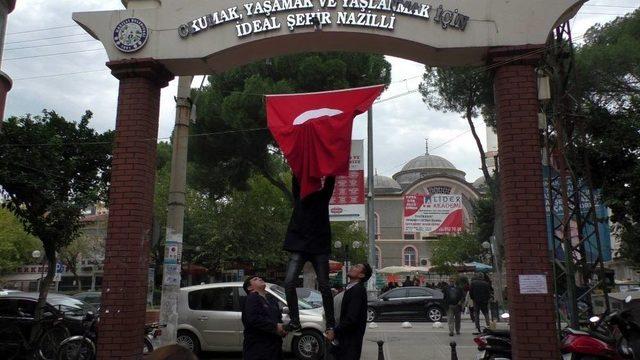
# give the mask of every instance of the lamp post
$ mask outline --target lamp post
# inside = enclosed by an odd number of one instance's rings
[[[344,265],[345,263],[343,274],[343,282],[346,283],[346,275],[348,271],[349,263],[349,245],[345,243],[344,245],[340,240],[336,240],[334,243],[334,248],[337,249],[343,249],[344,257]],[[354,249],[358,249],[362,245],[361,242],[356,240],[357,241],[353,241],[351,245]]]
[[[43,274],[43,265],[41,261],[40,264],[40,278],[37,283],[37,292],[41,291],[40,290],[40,284],[42,280]],[[36,261],[41,257],[41,251],[37,250],[34,250],[31,255]]]

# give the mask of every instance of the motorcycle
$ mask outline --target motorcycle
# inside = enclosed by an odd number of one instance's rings
[[[602,317],[594,316],[589,319],[589,330],[585,331],[569,328],[563,329],[563,337],[561,345],[561,351],[563,360],[595,359],[608,359],[613,360],[634,359],[634,349],[636,354],[640,354],[640,328],[633,318],[628,309],[621,312],[615,312],[611,314],[605,313]],[[625,303],[632,301],[630,296],[625,299]]]
[[[97,326],[99,322],[99,317],[94,315],[92,312],[88,312],[83,319],[83,325],[84,331],[83,335],[69,337],[61,342],[59,347],[57,360],[93,360],[96,358],[97,332]],[[167,326],[157,323],[154,323],[145,325],[145,334],[143,338],[143,353],[151,353],[153,350],[153,340],[161,335],[162,332],[161,328]]]
[[[479,353],[476,356],[476,360],[511,360],[511,345],[510,330],[492,330],[488,328],[484,328],[481,334],[473,339],[476,344],[477,344]],[[509,317],[509,313],[501,314],[501,318],[507,320]]]

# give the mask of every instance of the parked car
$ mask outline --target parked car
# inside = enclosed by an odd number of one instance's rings
[[[23,355],[19,353],[25,348],[26,342],[30,336],[32,327],[36,324],[35,315],[35,310],[39,294],[23,292],[0,293],[0,348],[10,353],[3,354],[4,358]],[[79,335],[83,333],[82,320],[87,312],[95,312],[95,308],[89,304],[65,295],[50,293],[47,298],[42,325],[55,332],[46,334],[48,336],[59,337],[59,341],[70,335]],[[43,359],[53,358],[54,354],[48,353],[56,349],[46,348],[47,354],[39,353]]]
[[[97,292],[93,291],[95,292],[83,292],[72,295],[73,298],[80,300],[84,302],[88,303],[97,308],[99,308],[101,303],[101,292]]]
[[[400,320],[423,319],[434,322],[442,320],[446,313],[443,298],[442,291],[424,287],[400,287],[388,291],[382,294],[376,299],[368,302],[367,320],[370,322],[376,320]]]
[[[179,294],[177,343],[188,348],[196,353],[200,351],[241,351],[243,342],[243,325],[241,319],[241,311],[246,295],[241,282],[200,285],[182,288]],[[292,352],[299,359],[303,360],[318,359],[321,353],[325,325],[323,309],[315,307],[299,298],[300,317],[302,328],[301,334],[289,334],[283,340],[283,351]],[[282,287],[272,284],[267,284],[268,295],[276,298],[283,313],[283,319],[288,320],[288,310],[284,291]]]
[[[323,303],[322,296],[320,292],[316,290],[308,288],[297,288],[296,290],[298,298],[301,299],[310,304],[315,308],[322,307]]]

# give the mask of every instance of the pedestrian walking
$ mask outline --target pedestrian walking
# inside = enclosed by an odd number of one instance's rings
[[[459,335],[461,326],[461,317],[462,305],[464,301],[464,291],[456,283],[456,278],[451,277],[447,286],[444,290],[444,303],[447,309],[447,319],[449,330],[449,336],[453,336],[454,332]]]
[[[402,286],[405,287],[409,286],[413,286],[413,282],[410,277],[411,276],[406,276],[405,281],[404,281]]]
[[[488,327],[490,326],[489,321],[490,321],[489,316],[488,307],[491,296],[491,285],[484,280],[482,276],[478,276],[471,282],[470,289],[470,297],[473,302],[474,308],[474,319],[477,332],[473,333],[476,335],[480,333],[480,313],[481,311],[485,319],[486,325]]]
[[[276,360],[283,359],[282,346],[282,340],[287,334],[284,330],[284,326],[282,322],[282,315],[276,299],[266,294],[266,284],[262,278],[255,276],[246,279],[243,285],[243,287],[247,295],[244,306],[242,310],[242,322],[244,327],[243,356],[243,360]]]
[[[367,318],[367,294],[365,286],[372,274],[372,270],[369,264],[357,264],[349,269],[349,275],[350,282],[345,291],[341,301],[339,321],[333,332],[327,332],[325,336],[332,342],[332,353],[336,360],[359,360],[361,355],[363,340],[366,328]]]

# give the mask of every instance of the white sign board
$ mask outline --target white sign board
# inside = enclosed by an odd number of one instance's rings
[[[519,284],[520,294],[547,294],[548,292],[546,277],[545,275],[519,275]]]
[[[363,140],[352,140],[349,175],[345,176],[340,176],[336,177],[336,183],[331,201],[329,207],[330,221],[365,221],[365,207],[364,164],[364,144]]]

